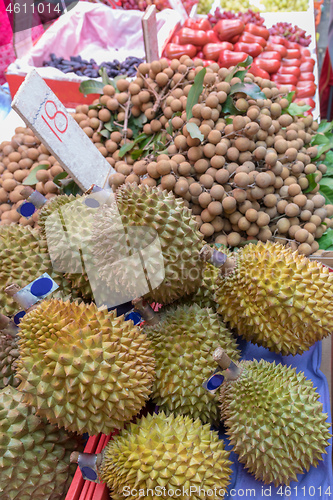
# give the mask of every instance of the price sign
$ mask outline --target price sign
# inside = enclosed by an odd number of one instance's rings
[[[145,48],[146,60],[149,63],[159,59],[158,42],[157,32],[156,11],[156,5],[152,5],[147,8],[145,13],[142,18],[142,24],[144,43]]]
[[[27,76],[13,99],[12,107],[20,116],[58,161],[66,172],[73,178],[83,191],[87,190],[94,184],[108,189],[108,177],[114,170],[67,111],[60,101],[34,69]]]

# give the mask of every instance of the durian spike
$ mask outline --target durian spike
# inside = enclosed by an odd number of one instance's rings
[[[27,186],[27,187],[23,188],[20,193],[23,198],[34,205],[37,208],[41,208],[47,201],[47,200],[42,194],[35,190]]]
[[[160,322],[160,319],[158,314],[154,312],[151,306],[141,297],[132,300],[132,303],[134,307],[134,310],[138,311],[141,315],[142,317],[145,321],[147,325],[154,325]]]
[[[232,361],[225,351],[221,347],[217,347],[213,353],[213,358],[218,364],[222,369],[225,372],[224,375],[228,380],[236,380],[241,373],[241,371],[238,366],[234,363]]]
[[[208,262],[220,269],[221,274],[228,274],[232,272],[236,264],[236,260],[227,256],[228,255],[215,249],[208,245],[204,245],[199,254],[200,258],[205,262]]]
[[[18,329],[17,325],[9,318],[6,316],[2,314],[0,314],[0,332],[10,335],[11,337],[15,337],[17,335]]]

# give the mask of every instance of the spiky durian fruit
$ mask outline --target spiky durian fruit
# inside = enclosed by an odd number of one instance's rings
[[[259,242],[255,245],[248,244],[236,254],[236,266],[232,272],[226,275],[219,275],[216,288],[216,299],[219,305],[218,311],[226,322],[247,340],[284,355],[301,353],[309,349],[314,343],[330,334],[333,326],[333,276],[326,267],[301,255],[282,245],[270,242],[265,243]]]
[[[19,356],[17,375],[22,382],[19,387],[25,396],[25,401],[36,408],[39,415],[44,416],[51,422],[72,431],[94,435],[100,432],[107,434],[115,428],[121,428],[143,407],[151,392],[155,366],[150,341],[131,321],[124,321],[124,317],[116,317],[116,312],[99,311],[94,304],[89,305],[52,300],[45,300],[37,308],[26,314],[20,324]]]
[[[48,249],[55,269],[60,272],[63,272],[67,278],[71,281],[73,288],[78,291],[81,296],[87,299],[92,299],[93,295],[87,274],[92,265],[91,242],[92,230],[96,209],[86,204],[87,196],[64,196],[57,197],[46,204],[42,209],[39,216],[39,221],[41,229],[47,240]]]
[[[219,268],[208,262],[204,263],[204,268],[200,285],[194,293],[188,296],[183,297],[176,303],[182,303],[190,305],[194,303],[198,304],[202,308],[208,307],[214,309],[214,312],[217,308],[217,304],[215,300],[215,291],[216,283],[219,273]],[[232,257],[233,253],[229,249],[223,245],[214,243],[210,246],[219,251],[225,253],[228,257]]]
[[[25,405],[21,393],[12,387],[6,387],[0,391],[0,491],[0,500],[62,500],[70,484],[75,468],[70,463],[70,453],[78,447],[77,439],[56,427],[41,420],[35,413],[34,409]]]
[[[29,226],[24,226],[16,224],[9,224],[11,225],[0,226],[0,259],[1,263],[0,272],[0,306],[1,312],[7,315],[11,315],[18,311],[19,307],[12,298],[6,295],[4,291],[7,286],[11,284],[15,284],[22,288],[41,276],[45,272],[49,274],[60,287],[57,292],[66,296],[70,294],[70,288],[68,280],[64,278],[62,273],[58,273],[53,270],[49,256],[46,241],[37,230],[33,229]]]
[[[57,210],[61,218],[61,211],[63,206],[73,201],[78,198],[73,195],[58,195],[49,201],[39,210],[38,219],[38,223],[41,231],[44,237],[46,236],[45,226],[47,218],[53,213]]]
[[[0,334],[0,389],[2,389],[8,385],[15,387],[19,386],[19,380],[16,376],[16,361],[19,355],[17,343],[17,337],[14,338],[9,335],[4,334]]]
[[[168,414],[172,412],[176,414],[186,414],[194,418],[199,418],[204,422],[219,422],[218,395],[212,395],[202,387],[203,382],[210,376],[214,368],[211,362],[213,352],[220,344],[234,361],[239,359],[239,353],[236,342],[214,311],[208,308],[200,308],[196,303],[191,306],[181,305],[174,307],[168,307],[161,315],[161,321],[156,325],[144,328],[153,345],[156,362],[156,377],[153,386],[152,398],[157,405]]]
[[[202,498],[199,489],[206,492],[216,487],[217,494],[209,497],[213,499],[222,498],[222,491],[226,492],[226,488],[230,482],[230,470],[229,452],[224,449],[223,441],[219,440],[217,432],[211,432],[209,424],[203,426],[199,419],[194,421],[188,417],[170,415],[167,418],[163,412],[142,418],[135,424],[130,424],[128,430],[124,430],[107,445],[101,467],[100,474],[102,479],[111,490],[112,499],[117,500],[128,498],[132,500],[140,499],[140,490],[144,492],[144,498],[151,500],[157,500],[159,488],[163,494],[163,486],[167,492],[170,488],[175,491],[178,498],[185,499],[189,498],[196,499]]]
[[[239,461],[258,479],[263,481],[267,484],[272,482],[276,486],[282,484],[289,485],[290,481],[297,480],[297,474],[307,472],[311,465],[317,466],[328,444],[330,424],[326,422],[327,414],[322,413],[323,407],[311,381],[307,379],[302,372],[297,373],[295,368],[262,360],[258,361],[240,361],[239,366],[241,373],[236,380],[223,380],[220,397],[222,414],[233,449],[239,456]]]
[[[128,290],[128,296],[138,293],[149,299],[165,304],[170,303],[182,296],[194,292],[200,284],[202,279],[203,264],[199,258],[202,236],[198,231],[197,224],[189,209],[184,206],[183,200],[176,199],[172,193],[144,185],[123,185],[116,193],[116,205],[104,206],[96,213],[92,240],[95,258],[99,268],[100,276],[105,282],[110,282],[111,268],[115,288]],[[137,257],[139,249],[145,264],[147,277],[143,273],[142,260]],[[153,274],[155,283],[148,288],[146,278],[150,279]],[[120,266],[120,260],[128,254],[127,265]]]

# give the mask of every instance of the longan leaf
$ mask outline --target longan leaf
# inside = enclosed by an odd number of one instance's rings
[[[248,67],[252,64],[253,60],[254,59],[250,56],[248,56],[245,60],[245,61],[238,63],[230,73],[225,77],[225,81],[228,82],[230,82],[231,81],[233,77],[235,77],[237,73],[243,73],[238,69],[241,67]],[[236,76],[240,77],[239,75]],[[243,81],[242,77],[241,80]],[[246,70],[245,74],[247,72]]]
[[[333,128],[333,122],[329,122],[326,120],[321,120],[321,121],[317,130],[317,132],[323,133],[324,134],[328,132],[331,132]]]
[[[328,229],[317,241],[319,245],[319,249],[328,250],[333,244],[333,229]]]
[[[325,177],[321,179],[320,184],[320,194],[322,194],[325,198],[327,204],[333,204],[333,179],[329,177]]]
[[[190,122],[192,123],[187,123],[186,127],[192,139],[198,138],[201,141],[205,140],[204,139],[204,135],[201,133],[197,124]]]
[[[110,131],[106,129],[104,129],[100,131],[99,134],[107,139],[111,138],[110,137]]]
[[[236,83],[236,84],[232,86],[230,90],[229,95],[232,95],[239,92],[241,93],[245,93],[246,94],[254,99],[266,99],[266,98],[265,94],[261,91],[259,86],[253,83]]]
[[[22,183],[24,185],[33,186],[31,185],[36,185],[38,181],[36,177],[36,173],[40,170],[47,170],[49,167],[49,165],[41,164],[39,165],[38,165],[31,170],[29,175],[26,177]]]
[[[107,72],[104,66],[99,69],[99,73],[102,78],[102,83],[105,85],[112,85],[112,83],[109,77],[108,76]]]
[[[60,181],[68,176],[68,173],[66,172],[61,172],[54,177],[53,181],[57,186],[61,186],[63,184]]]
[[[228,96],[222,107],[222,111],[224,114],[237,115],[242,113],[235,107],[232,96],[230,95],[228,95]]]
[[[321,163],[323,163],[326,165],[327,169],[326,173],[323,175],[326,177],[333,177],[333,151],[329,150],[326,154],[325,160]]]
[[[82,190],[80,188],[74,181],[75,180],[71,180],[69,183],[62,187],[62,192],[67,195],[69,195],[71,194],[75,196],[78,194],[82,194]]]
[[[311,108],[311,106],[306,105],[300,106],[296,103],[291,103],[284,111],[290,115],[291,116],[297,116],[302,117],[304,112],[310,110]]]
[[[120,148],[118,155],[121,158],[135,146],[135,142],[133,141],[130,142],[125,144]]]
[[[285,99],[286,98],[290,105],[291,103],[293,98],[296,92],[294,91],[290,92],[286,95]]]
[[[317,185],[317,183],[315,181],[315,174],[313,173],[309,173],[311,174],[307,174],[306,177],[307,178],[309,183],[308,187],[304,190],[304,193],[308,193],[312,191]]]
[[[101,82],[94,80],[88,80],[81,82],[81,83],[79,87],[79,91],[85,95],[92,94],[103,94],[103,90],[104,86],[103,82]]]
[[[187,120],[191,120],[189,119],[192,118],[192,109],[194,105],[198,103],[199,97],[201,94],[203,90],[203,83],[206,72],[206,68],[204,68],[195,76],[194,81],[192,85],[187,97],[186,110],[186,111]]]

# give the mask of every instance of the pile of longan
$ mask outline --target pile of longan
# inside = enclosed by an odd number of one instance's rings
[[[57,186],[53,181],[54,177],[64,171],[57,161],[34,134],[31,129],[23,127],[17,127],[11,141],[3,141],[0,145],[0,214],[1,218],[0,225],[8,224],[13,222],[33,226],[37,225],[38,214],[36,213],[28,219],[22,216],[17,210],[24,200],[21,192],[23,187],[22,183],[29,174],[32,169],[38,165],[45,165],[49,168],[40,170],[36,173],[37,184],[33,187],[48,199],[57,195],[59,191]]]
[[[271,240],[289,244],[306,255],[316,252],[319,246],[316,240],[332,225],[333,205],[325,205],[325,198],[319,194],[319,182],[327,167],[316,161],[317,149],[309,145],[319,126],[310,115],[298,117],[285,113],[290,101],[285,97],[287,89],[277,89],[273,82],[255,77],[249,71],[243,82],[249,84],[257,83],[266,98],[255,99],[242,92],[234,92],[233,86],[242,81],[237,77],[228,77],[234,68],[221,68],[215,63],[206,68],[202,92],[197,103],[192,107],[192,117],[187,121],[186,108],[187,98],[195,77],[203,68],[203,62],[185,57],[170,62],[165,59],[139,65],[136,79],[132,81],[120,79],[114,85],[106,85],[100,98],[94,101],[93,106],[79,105],[73,117],[114,169],[108,181],[114,190],[125,183],[145,184],[174,192],[191,209],[206,240],[213,241],[235,247],[249,240]],[[0,194],[1,223],[16,221],[25,224],[35,222],[20,217],[15,208],[21,203],[20,184],[32,168],[41,162],[49,164],[49,170],[38,172],[36,188],[49,198],[58,194],[58,189],[51,179],[63,170],[29,129],[18,128],[12,141],[0,144],[0,168],[2,172]],[[144,156],[138,143],[123,156],[119,156],[122,146],[136,138],[141,131],[153,138],[159,133],[159,150]],[[192,138],[187,129],[187,122],[195,123],[204,139]],[[145,121],[139,131],[133,127],[133,118],[145,117]],[[308,183],[314,181],[318,184],[314,187]]]
[[[204,139],[193,139],[187,130],[186,102],[195,76],[203,68],[202,61],[194,61],[184,55],[180,60],[172,60],[170,64],[164,59],[148,64],[143,62],[138,69],[137,78],[131,82],[124,79],[117,82],[117,92],[111,84],[104,87],[104,95],[95,103],[100,109],[89,109],[85,106],[79,106],[74,117],[116,171],[108,181],[115,190],[124,183],[146,184],[168,190],[183,198],[196,217],[201,231],[206,239],[234,247],[248,240],[273,240],[291,244],[306,256],[320,248],[316,240],[332,225],[333,205],[325,206],[325,198],[318,193],[319,186],[306,193],[309,183],[308,174],[313,174],[317,184],[326,170],[326,166],[313,161],[317,153],[316,147],[310,147],[310,142],[318,127],[312,116],[294,117],[282,112],[289,106],[284,89],[277,89],[273,82],[254,77],[249,71],[244,82],[258,84],[266,99],[254,99],[243,93],[232,93],[232,102],[240,114],[235,115],[222,112],[222,107],[230,95],[231,87],[242,80],[234,76],[229,83],[224,80],[232,69],[221,68],[216,64],[209,65],[204,80],[204,89],[197,104],[193,105],[191,122],[196,123]],[[123,126],[127,110],[136,117],[144,113],[147,119],[142,131],[149,135],[160,132],[167,142],[167,153],[134,160],[129,152],[122,158],[118,157],[120,148],[133,137],[133,130],[127,129],[125,137],[121,126],[105,141],[99,132],[110,119]],[[168,134],[170,122],[172,126],[172,135]]]

